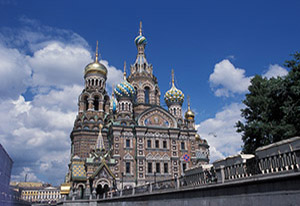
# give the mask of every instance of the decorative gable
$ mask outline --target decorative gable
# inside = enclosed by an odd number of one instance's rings
[[[154,107],[147,110],[140,114],[140,115],[138,118],[138,125],[145,126],[161,127],[172,128],[177,128],[177,122],[175,118],[167,111],[161,107]]]

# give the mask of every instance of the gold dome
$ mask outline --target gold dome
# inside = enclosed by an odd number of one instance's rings
[[[197,133],[196,132],[195,139],[197,141],[201,140],[200,139],[200,135]]]
[[[185,119],[192,120],[194,119],[195,115],[193,111],[189,110],[185,113]]]
[[[188,109],[186,113],[185,114],[185,119],[190,120],[194,120],[195,114],[190,108],[190,104],[189,95],[187,99],[188,99]]]
[[[89,64],[85,67],[85,76],[90,73],[97,73],[101,74],[105,76],[107,75],[107,69],[104,65],[99,62],[98,57],[98,40],[97,43],[96,50],[95,61]]]
[[[85,75],[87,75],[89,73],[99,73],[106,76],[107,74],[107,70],[105,66],[97,61],[96,61],[94,62],[93,62],[89,64],[85,67]]]

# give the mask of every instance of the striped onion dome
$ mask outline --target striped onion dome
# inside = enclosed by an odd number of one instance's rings
[[[140,22],[139,35],[135,38],[134,43],[135,41],[136,46],[141,45],[145,45],[147,44],[147,40],[146,39],[142,34],[142,22]]]
[[[183,92],[175,87],[174,80],[174,72],[172,69],[172,85],[171,89],[166,92],[164,98],[165,101],[168,106],[175,103],[182,105],[184,100],[184,96]]]
[[[137,46],[139,45],[143,45],[141,44],[146,45],[147,44],[147,40],[146,39],[143,35],[140,35],[136,37],[134,41]]]
[[[118,84],[114,90],[114,92],[117,98],[119,99],[121,97],[127,97],[131,98],[134,97],[136,92],[133,86],[127,81],[126,76],[126,62],[124,62],[124,81],[122,83]]]

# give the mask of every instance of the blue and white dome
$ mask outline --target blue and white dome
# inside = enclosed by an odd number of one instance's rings
[[[114,88],[114,92],[117,98],[119,99],[121,97],[127,97],[131,98],[134,97],[136,92],[133,86],[125,79],[123,80],[125,81],[117,85],[115,89]]]
[[[140,45],[146,45],[147,44],[147,40],[146,39],[143,35],[140,35],[136,37],[134,41],[137,46]]]
[[[177,104],[175,103],[182,105],[184,100],[184,96],[183,92],[175,87],[174,80],[174,72],[172,69],[172,85],[171,89],[168,90],[165,94],[164,99],[166,103],[168,106],[172,104]]]

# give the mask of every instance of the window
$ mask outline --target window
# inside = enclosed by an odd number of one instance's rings
[[[155,140],[155,147],[158,148],[159,148],[159,140]]]
[[[181,150],[185,150],[185,142],[181,142]]]
[[[99,110],[99,97],[95,97],[94,102],[94,110],[97,111]]]
[[[149,104],[149,92],[150,88],[149,87],[145,87],[144,93],[145,97],[145,103],[148,104]]]
[[[130,174],[130,162],[126,162],[126,174]]]
[[[182,166],[183,172],[185,172],[186,168],[186,163],[183,163]]]
[[[168,163],[164,163],[164,173],[168,173]]]
[[[137,91],[138,91],[136,87],[134,87],[135,91],[134,98],[134,103],[137,103]]]
[[[87,111],[88,109],[88,100],[86,99],[88,99],[87,95],[84,99],[84,103],[85,107],[84,110]]]
[[[130,140],[128,139],[126,139],[126,147],[129,148],[130,146]]]
[[[151,148],[151,140],[147,140],[147,147],[150,148]]]
[[[163,148],[167,148],[167,141],[163,141]]]
[[[156,173],[160,173],[160,163],[156,163]]]
[[[150,162],[148,162],[148,173],[152,173],[152,163]]]
[[[123,112],[125,108],[124,107],[124,103],[121,104],[122,110]]]

